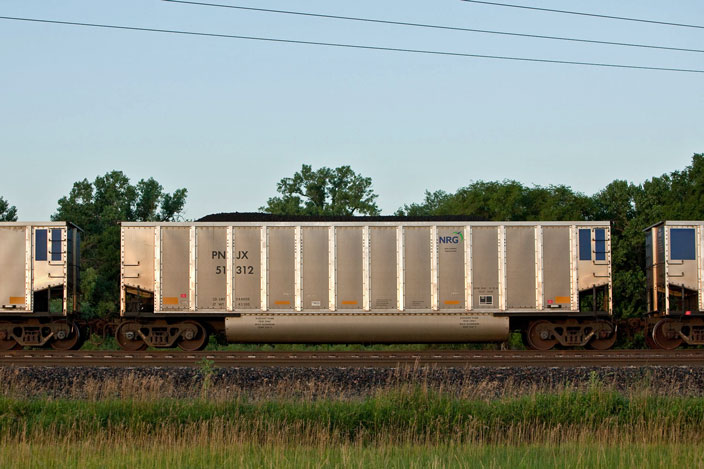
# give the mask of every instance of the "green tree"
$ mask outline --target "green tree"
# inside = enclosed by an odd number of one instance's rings
[[[504,180],[505,181],[474,182],[457,190],[453,195],[442,191],[426,192],[424,202],[405,205],[397,211],[397,215],[419,216],[430,215],[467,215],[487,220],[500,221],[551,220],[581,220],[590,219],[593,211],[593,202],[589,197],[573,191],[568,186],[527,187],[516,181]]]
[[[417,216],[422,216],[439,215],[442,210],[449,204],[453,196],[443,190],[439,190],[432,192],[426,190],[423,202],[407,204],[400,208],[395,213],[396,216],[408,216],[412,217]]]
[[[266,206],[260,208],[263,212],[285,215],[310,215],[314,216],[329,215],[347,216],[356,215],[378,215],[380,211],[375,202],[377,196],[372,189],[372,179],[354,172],[349,166],[343,166],[332,168],[323,167],[314,171],[311,166],[303,164],[300,172],[296,172],[293,177],[281,179],[277,186],[277,191],[282,195],[268,199]]]
[[[649,225],[658,221],[666,219],[675,220],[704,220],[704,154],[693,154],[692,163],[683,170],[674,172],[650,179],[642,184],[641,191],[636,200],[638,215],[644,223]]]
[[[2,197],[0,197],[0,221],[17,221],[17,211],[15,206],[10,206],[8,202]]]
[[[83,296],[82,311],[104,316],[117,311],[117,299],[119,295],[120,251],[120,221],[173,221],[180,218],[185,204],[187,193],[186,189],[179,189],[171,193],[165,193],[162,186],[152,178],[140,180],[136,185],[132,185],[126,175],[119,171],[114,171],[99,176],[92,182],[85,179],[74,184],[69,194],[58,201],[58,208],[52,219],[58,221],[70,221],[82,229],[82,250],[81,286]]]

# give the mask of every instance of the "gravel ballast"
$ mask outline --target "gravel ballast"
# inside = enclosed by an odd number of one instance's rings
[[[3,383],[1,395],[17,397],[85,398],[196,397],[210,396],[224,398],[234,397],[261,398],[357,398],[372,395],[376,392],[396,388],[420,386],[474,398],[490,398],[575,389],[599,388],[627,392],[645,392],[665,395],[704,396],[704,367],[588,367],[566,368],[527,367],[419,368],[287,368],[283,367],[257,368],[157,368],[39,367],[0,367],[0,379]]]

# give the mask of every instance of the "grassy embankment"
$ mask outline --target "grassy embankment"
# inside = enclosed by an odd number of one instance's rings
[[[298,397],[262,398],[248,395],[220,400],[204,387],[188,399],[165,399],[149,395],[115,398],[53,400],[5,394],[0,400],[0,459],[3,467],[128,467],[132,466],[169,467],[275,466],[280,467],[442,467],[450,465],[469,467],[537,467],[569,465],[575,467],[694,467],[704,465],[704,398],[654,394],[647,391],[626,393],[604,390],[596,383],[589,389],[500,397],[495,399],[469,398],[421,386],[380,390],[367,397],[314,399]]]

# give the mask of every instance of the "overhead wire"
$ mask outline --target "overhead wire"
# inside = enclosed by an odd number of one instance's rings
[[[353,44],[299,40],[265,37],[211,33],[191,31],[140,27],[69,21],[53,20],[38,18],[0,16],[0,20],[74,26],[118,30],[134,31],[206,37],[234,39],[317,46],[376,51],[397,52],[430,55],[514,61],[570,65],[610,68],[690,73],[704,73],[703,69],[693,69],[606,63],[560,60],[523,57],[477,54],[456,52],[403,48],[399,48]]]
[[[685,52],[704,53],[704,49],[696,49],[654,45],[634,43],[606,41],[556,36],[521,33],[506,31],[489,30],[420,23],[398,21],[369,18],[334,15],[288,10],[273,9],[235,5],[182,0],[161,0],[169,3],[222,8],[249,11],[291,15],[320,18],[391,25],[454,31],[479,33],[538,39],[575,42],[605,45],[631,47],[655,49]]]
[[[701,29],[704,29],[704,25],[688,24],[638,18],[609,15],[575,11],[555,9],[522,5],[480,0],[459,0],[464,2],[504,7],[530,10],[555,13],[582,16],[625,21],[645,23],[677,27]]]

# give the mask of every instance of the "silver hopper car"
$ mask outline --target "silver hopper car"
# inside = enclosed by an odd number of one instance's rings
[[[646,343],[652,348],[675,349],[684,343],[690,345],[704,345],[704,221],[664,221],[646,229],[646,272],[649,312],[647,322]]]
[[[0,351],[29,346],[42,346],[47,345],[60,350],[79,348],[82,340],[81,332],[75,321],[77,307],[80,258],[80,229],[67,222],[0,222]]]
[[[121,223],[121,323],[115,334],[123,349],[178,346],[189,351],[204,347],[213,332],[231,342],[262,343],[450,343],[506,341],[511,330],[522,331],[527,347],[546,351],[555,345],[609,348],[617,338],[612,321],[610,231],[609,222],[459,222],[359,221],[271,222]]]

